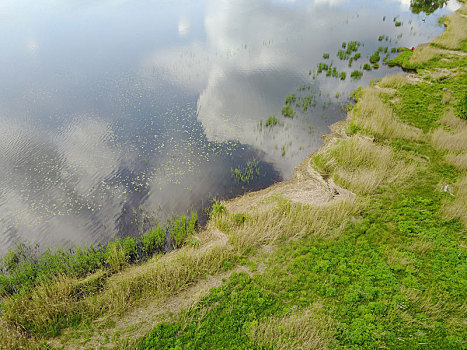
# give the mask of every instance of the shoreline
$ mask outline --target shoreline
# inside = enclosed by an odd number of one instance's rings
[[[466,3],[448,19],[447,29],[430,44],[422,45],[413,52],[401,56],[400,65],[418,69],[416,76],[403,73],[388,76],[358,91],[356,104],[343,121],[331,125],[331,134],[323,135],[324,144],[295,167],[293,179],[217,204],[205,229],[182,247],[164,255],[159,255],[140,265],[129,266],[110,276],[99,270],[84,279],[62,276],[57,281],[38,285],[29,294],[4,298],[0,326],[8,334],[0,343],[5,348],[36,348],[43,340],[56,347],[82,348],[93,347],[109,343],[119,348],[144,348],[143,344],[159,344],[158,334],[150,331],[157,326],[160,332],[177,325],[177,337],[191,337],[191,323],[196,320],[198,329],[210,326],[206,314],[227,334],[228,327],[216,315],[222,315],[222,296],[232,293],[228,286],[235,286],[237,295],[251,289],[265,302],[264,310],[253,308],[260,301],[245,293],[245,299],[226,299],[231,308],[238,304],[255,310],[255,319],[246,325],[248,342],[266,345],[287,344],[306,349],[306,344],[321,348],[348,346],[366,348],[376,341],[383,346],[413,346],[424,341],[456,348],[467,342],[462,337],[462,276],[453,273],[462,268],[463,261],[441,264],[453,254],[465,254],[465,230],[467,219],[462,209],[467,198],[462,185],[466,180],[464,137],[467,122],[457,116],[462,101],[466,72],[465,23],[467,19]],[[431,331],[431,325],[446,319],[443,331]],[[343,261],[353,269],[345,269],[339,264]],[[442,295],[445,301],[436,303],[437,295]],[[301,287],[301,279],[310,278],[311,280]],[[303,339],[303,331],[311,337]],[[419,118],[421,110],[427,114]],[[340,261],[331,261],[337,255]]]

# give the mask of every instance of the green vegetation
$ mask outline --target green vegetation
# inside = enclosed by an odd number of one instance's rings
[[[363,69],[368,71],[371,70],[371,65],[367,63],[366,62],[363,66]]]
[[[286,104],[282,109],[282,115],[286,117],[293,118],[295,114],[295,113],[293,109],[290,104]]]
[[[54,280],[58,276],[64,276],[72,278],[81,278],[100,270],[105,270],[107,275],[118,272],[130,264],[139,263],[147,260],[155,254],[165,252],[164,247],[166,243],[176,246],[180,246],[188,235],[193,234],[197,228],[196,224],[198,219],[196,213],[192,213],[191,219],[184,216],[177,218],[166,229],[159,225],[143,235],[134,238],[130,237],[118,238],[108,243],[104,246],[90,247],[74,247],[66,249],[49,249],[44,253],[39,255],[33,247],[25,244],[19,244],[5,255],[0,262],[0,296],[3,297],[11,295],[27,293],[39,284]],[[173,231],[173,225],[177,225],[177,230]],[[172,231],[175,235],[171,235]]]
[[[413,13],[418,14],[422,12],[426,13],[428,15],[432,13],[439,8],[443,7],[447,4],[447,0],[412,0],[410,4],[411,10]]]
[[[395,24],[396,27],[400,27],[402,24],[402,22],[398,21],[396,21]]]
[[[363,76],[363,72],[356,70],[355,70],[351,72],[351,78],[359,80],[357,79],[359,79]]]
[[[231,168],[231,175],[235,182],[241,184],[248,184],[254,179],[255,175],[259,175],[259,161],[256,159],[251,159],[253,160],[248,160],[245,167],[243,167]]]
[[[272,127],[276,126],[279,122],[275,115],[272,115],[271,117],[270,115],[266,121],[265,126],[268,127]]]
[[[329,53],[324,53],[323,56],[324,59],[328,59],[330,57]]]
[[[379,54],[379,51],[377,51],[372,55],[370,57],[370,61],[373,65],[374,64],[380,61],[381,58]]]
[[[12,349],[60,346],[96,348],[104,344],[109,347],[135,349],[425,349],[462,349],[466,347],[465,316],[467,254],[465,233],[467,228],[467,125],[465,121],[467,73],[464,54],[451,52],[453,46],[462,52],[464,43],[456,33],[448,32],[435,41],[437,46],[421,46],[408,56],[405,50],[394,60],[418,70],[417,76],[400,74],[387,77],[355,92],[352,96],[356,102],[339,132],[328,137],[328,143],[299,167],[294,180],[257,193],[251,193],[232,201],[214,203],[206,228],[196,236],[196,243],[190,245],[195,219],[176,219],[166,228],[157,227],[144,238],[119,240],[100,250],[71,254],[66,263],[69,271],[54,263],[42,264],[52,268],[53,273],[36,276],[23,292],[21,287],[3,289],[0,348]],[[145,250],[157,251],[165,231],[173,246],[180,246],[168,254],[156,254],[143,264],[131,264],[146,259]],[[26,246],[4,257],[4,265],[11,271],[28,271],[14,267],[30,253]],[[323,183],[321,200],[302,190],[310,183]],[[108,250],[115,263],[108,259],[101,267],[92,257]],[[302,104],[302,95],[285,101],[287,106]],[[197,298],[189,287],[202,288],[213,285]],[[459,31],[464,27],[447,25],[448,31]],[[63,331],[64,335],[46,344]],[[10,276],[2,272],[2,281]]]

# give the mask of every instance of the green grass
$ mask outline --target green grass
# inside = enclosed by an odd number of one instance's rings
[[[401,120],[409,124],[417,127],[426,132],[435,127],[445,107],[441,101],[444,93],[443,89],[445,84],[436,85],[428,83],[424,83],[420,84],[406,84],[397,91],[396,96],[400,97],[404,97],[394,104],[395,111]]]
[[[38,253],[31,245],[19,244],[5,255],[0,262],[0,297],[9,296],[21,293],[26,293],[39,284],[54,280],[58,276],[66,276],[74,278],[81,278],[93,273],[98,270],[102,269],[111,273],[118,272],[130,264],[138,263],[147,260],[155,254],[164,252],[164,246],[167,241],[176,246],[180,246],[188,235],[193,234],[197,228],[197,213],[192,213],[191,219],[181,215],[165,228],[159,225],[146,233],[134,238],[130,237],[118,238],[109,242],[103,246],[75,247],[55,249],[49,249],[42,254]],[[177,229],[173,231],[173,225],[177,225]]]

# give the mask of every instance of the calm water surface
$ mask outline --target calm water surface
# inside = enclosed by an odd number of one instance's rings
[[[347,102],[351,90],[397,69],[382,68],[364,74],[360,81],[349,79],[350,72],[365,63],[378,46],[414,46],[431,40],[443,31],[436,19],[458,8],[456,1],[428,16],[410,13],[409,0],[314,0],[160,1],[131,0],[71,1],[53,0],[3,0],[0,7],[0,255],[19,241],[36,242],[45,247],[67,244],[101,243],[117,235],[134,234],[145,229],[145,224],[206,206],[212,197],[225,198],[291,178],[295,167],[322,143],[320,135],[327,133],[329,124],[344,118],[341,105]],[[292,119],[280,116],[286,98],[304,84],[314,95],[318,104]],[[309,74],[322,60],[327,51],[338,70],[348,72],[345,81],[321,75],[315,79]],[[336,57],[342,41],[361,40],[361,59],[350,66]],[[246,167],[247,161],[258,160],[250,183],[241,183],[231,176],[232,169]],[[285,123],[272,128],[264,127],[265,119],[274,114]],[[378,41],[380,35],[388,36],[388,40]],[[402,26],[393,25],[395,16]]]

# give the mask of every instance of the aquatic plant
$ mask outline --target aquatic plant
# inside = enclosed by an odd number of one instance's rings
[[[324,53],[323,56],[324,59],[328,59],[330,57],[329,53]]]
[[[318,74],[322,72],[323,70],[327,70],[326,71],[330,68],[329,67],[328,65],[323,63],[319,63],[317,71]]]
[[[336,67],[333,67],[332,72],[332,76],[334,77],[338,77],[339,75],[338,71],[337,71]]]
[[[291,104],[295,102],[296,100],[296,95],[294,94],[292,94],[286,97],[286,104]]]
[[[396,27],[400,27],[402,24],[402,22],[398,21],[396,21],[395,24]]]
[[[345,80],[346,78],[346,72],[341,72],[340,74],[340,78],[341,80]]]
[[[283,116],[291,118],[293,118],[295,114],[295,111],[293,109],[290,104],[285,104],[287,105],[283,106],[282,111]]]
[[[235,182],[239,184],[249,184],[253,180],[255,176],[259,175],[259,161],[255,158],[251,160],[248,160],[245,166],[241,167],[231,168],[231,175]]]
[[[337,57],[339,57],[340,60],[345,60],[349,58],[349,55],[345,52],[347,51],[342,50],[338,50]]]
[[[352,78],[357,80],[361,78],[363,76],[363,72],[356,70],[355,70],[351,72],[351,76]]]
[[[278,124],[278,120],[275,115],[272,115],[271,117],[270,115],[266,121],[265,126],[268,127],[273,127]]]
[[[370,62],[373,64],[379,62],[381,58],[379,54],[379,51],[377,51],[372,55],[370,57]]]

